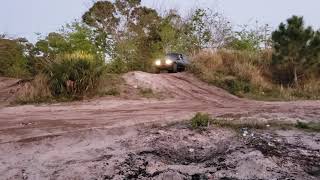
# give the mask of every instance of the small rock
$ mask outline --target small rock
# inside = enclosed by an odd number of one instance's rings
[[[243,134],[244,138],[245,137],[248,135],[248,131],[244,131]]]
[[[191,148],[190,147],[189,152],[193,153],[195,151],[193,150],[195,149]]]

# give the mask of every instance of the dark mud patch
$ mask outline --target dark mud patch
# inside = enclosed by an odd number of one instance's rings
[[[304,132],[304,134],[297,134],[291,131],[292,136],[282,136],[276,133],[272,132],[261,132],[255,133],[255,135],[247,139],[246,145],[252,148],[259,150],[264,156],[269,157],[277,157],[277,164],[280,166],[285,166],[289,164],[294,164],[297,165],[292,168],[302,172],[318,178],[320,177],[320,155],[319,142],[320,136],[316,133],[310,133]],[[307,145],[308,141],[314,143],[313,146]]]
[[[164,128],[158,128],[146,131],[141,131],[139,135],[136,139],[132,139],[123,143],[127,148],[128,146],[136,150],[128,154],[125,160],[116,166],[117,172],[112,179],[117,179],[116,176],[125,179],[231,179],[319,179],[319,172],[320,154],[317,148],[319,144],[319,134],[291,131],[291,133],[284,135],[275,132],[271,132],[264,130],[254,131],[250,131],[252,135],[244,137],[229,129],[213,128],[200,133],[180,125]],[[309,143],[318,143],[313,147],[301,142],[308,138]],[[301,135],[304,139],[299,138]]]

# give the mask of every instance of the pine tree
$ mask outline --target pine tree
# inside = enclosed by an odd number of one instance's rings
[[[288,19],[286,24],[282,23],[280,24],[278,29],[272,33],[272,39],[274,43],[274,47],[273,62],[276,64],[280,64],[285,65],[284,67],[288,68],[292,75],[292,78],[296,86],[299,84],[299,74],[303,75],[308,72],[311,68],[317,64],[320,64],[319,60],[320,50],[320,33],[313,30],[312,27],[305,27],[303,17],[293,16],[292,18]]]

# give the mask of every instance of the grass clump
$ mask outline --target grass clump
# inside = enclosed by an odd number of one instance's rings
[[[312,122],[307,123],[299,121],[298,120],[295,126],[296,128],[315,132],[320,132],[320,123]]]
[[[205,113],[197,113],[192,119],[191,117],[190,123],[192,128],[195,129],[199,129],[204,128],[209,126],[211,121],[212,121],[212,119],[209,114]]]
[[[139,93],[142,97],[147,98],[153,98],[157,96],[156,93],[155,94],[151,88],[139,88]]]

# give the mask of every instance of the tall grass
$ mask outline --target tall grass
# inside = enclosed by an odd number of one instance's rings
[[[17,95],[16,102],[24,104],[25,103],[30,103],[43,102],[47,101],[52,98],[52,95],[50,90],[47,76],[44,74],[39,74],[37,75],[36,75],[33,81],[28,83],[25,83],[21,89],[19,91]]]
[[[244,51],[242,52],[238,51],[222,50],[213,52],[211,51],[203,51],[198,54],[192,58],[193,60],[191,68],[191,71],[195,73],[199,77],[203,80],[228,90],[229,91],[234,94],[239,95],[252,92],[261,93],[271,88],[271,83],[264,78],[263,73],[263,65],[258,63],[265,61],[267,64],[269,59],[263,59],[264,57],[257,53]]]
[[[305,99],[320,99],[320,78],[310,78],[301,83],[301,87],[295,87],[283,86],[274,80],[274,76],[276,75],[272,66],[272,51],[269,50],[260,52],[250,51],[216,50],[218,51],[203,51],[192,57],[192,64],[190,70],[192,72],[201,79],[209,83],[225,89],[231,93],[240,96],[244,96],[259,99],[277,100],[280,99],[284,100]]]

